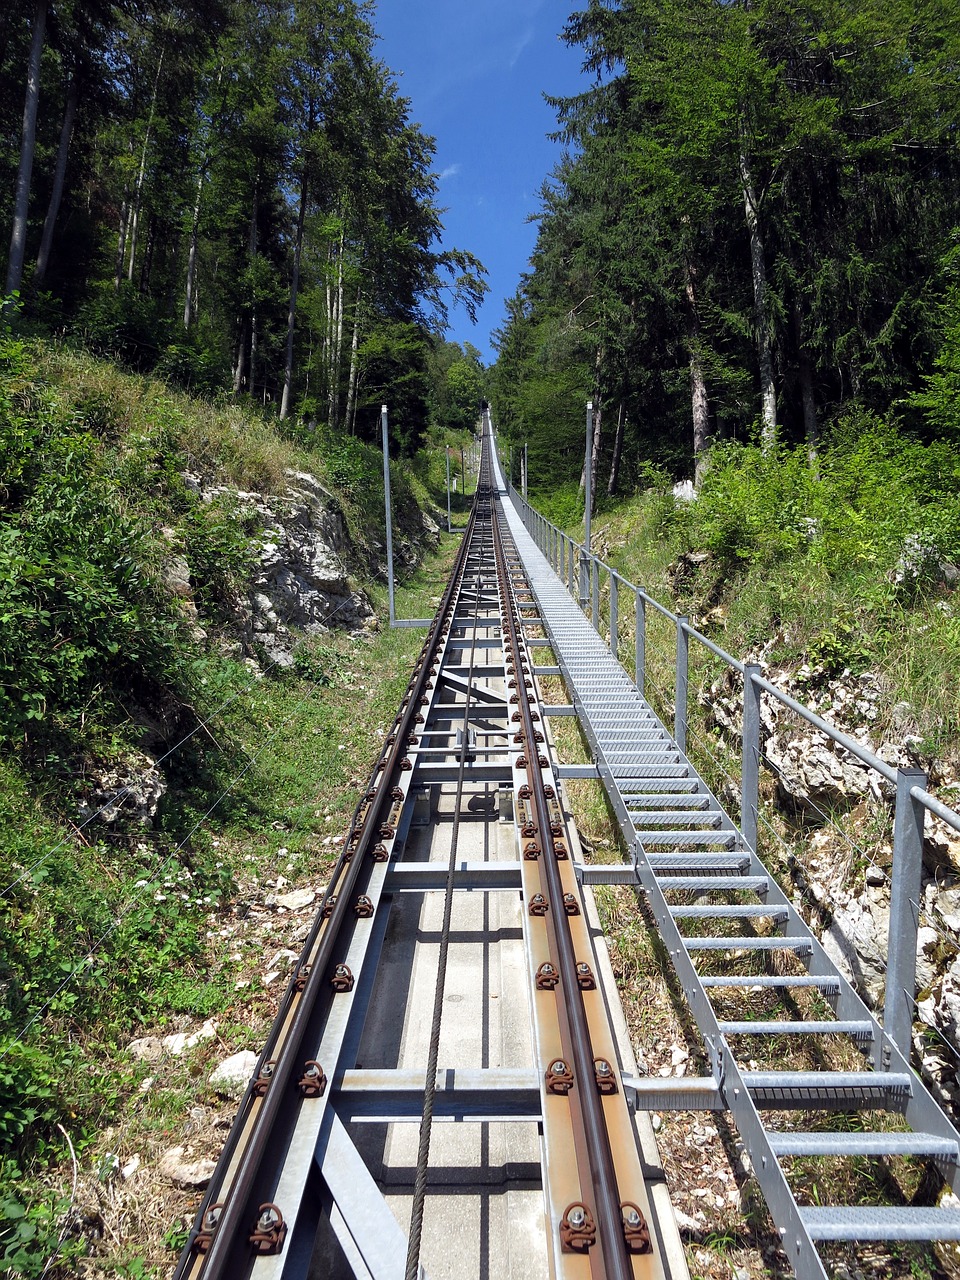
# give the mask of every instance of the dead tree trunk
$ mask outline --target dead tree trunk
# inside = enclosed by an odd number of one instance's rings
[[[22,127],[21,147],[14,201],[14,206],[5,293],[9,296],[19,290],[22,280],[26,249],[26,236],[33,163],[35,154],[36,132],[40,87],[40,66],[44,42],[48,5],[47,0],[36,0],[33,19]]]
[[[776,444],[777,434],[776,392],[774,378],[772,317],[770,311],[764,247],[757,195],[744,141],[741,139],[739,166],[746,221],[749,234],[754,301],[756,337],[761,389],[761,441],[765,450]]]
[[[611,466],[607,490],[608,495],[612,497],[616,493],[622,456],[625,430],[627,420],[625,406],[622,400],[619,405]]]
[[[79,100],[79,81],[75,71],[69,84],[55,166],[53,184],[42,234],[35,270],[34,280],[36,287],[40,287],[44,281],[52,248],[54,232],[62,198],[68,157]]]
[[[195,303],[197,258],[202,191],[205,179],[205,171],[202,166],[198,178],[189,245],[183,318],[184,328],[189,331],[193,318]]]
[[[295,324],[306,207],[308,195],[308,182],[305,174],[302,179],[299,210],[294,254],[288,315],[283,389],[280,410],[280,419],[285,420],[289,415],[293,376]]]

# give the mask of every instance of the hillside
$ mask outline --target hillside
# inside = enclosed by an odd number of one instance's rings
[[[0,1258],[18,1274],[39,1276],[63,1233],[62,1258],[94,1241],[118,1171],[147,1132],[182,1121],[192,1077],[148,1085],[149,1062],[126,1052],[132,1041],[173,1034],[210,1018],[234,1051],[254,1046],[273,993],[249,972],[264,944],[243,955],[223,940],[264,896],[281,894],[285,881],[322,875],[376,753],[379,728],[393,716],[421,640],[416,632],[381,630],[376,614],[384,606],[382,480],[380,453],[350,437],[288,431],[236,407],[217,408],[75,351],[6,336],[0,339],[0,439],[3,451],[2,580],[0,587],[0,930],[0,1160]],[[401,607],[427,613],[436,585],[402,586],[441,537],[427,511],[445,504],[441,451],[392,469]],[[115,1255],[119,1265],[141,1253],[136,1229]],[[80,1191],[69,1196],[71,1152],[84,1172]]]

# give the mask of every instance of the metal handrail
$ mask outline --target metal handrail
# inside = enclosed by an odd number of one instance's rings
[[[526,527],[569,591],[589,614],[599,634],[600,573],[607,573],[610,583],[610,652],[618,658],[619,595],[621,587],[634,594],[637,620],[635,682],[642,696],[644,689],[646,644],[645,613],[648,606],[675,625],[677,636],[674,737],[680,750],[686,750],[689,640],[695,640],[743,677],[743,700],[740,827],[746,843],[756,853],[758,835],[760,740],[760,695],[765,692],[866,766],[896,787],[888,960],[883,1026],[904,1054],[910,1054],[919,917],[914,905],[920,898],[925,815],[929,811],[960,833],[960,815],[926,791],[927,775],[920,769],[892,767],[878,755],[763,677],[758,664],[740,661],[638,585],[631,582],[547,519],[514,489],[508,475],[506,485]]]

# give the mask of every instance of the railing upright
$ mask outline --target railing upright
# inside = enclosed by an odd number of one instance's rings
[[[591,557],[591,620],[595,631],[600,632],[600,600],[599,563],[596,557]]]
[[[619,648],[618,625],[619,600],[618,581],[617,575],[611,571],[610,578],[609,627],[610,633],[610,652],[614,659],[618,661]]]
[[[682,753],[686,752],[688,693],[689,637],[687,629],[689,620],[685,615],[679,615],[676,622],[677,638],[674,730],[674,738]]]
[[[915,789],[926,790],[927,776],[922,770],[901,768],[897,772],[888,950],[883,1021],[884,1029],[900,1050],[910,1058],[915,988],[925,811],[923,803],[912,794]]]
[[[635,600],[635,683],[641,696],[644,696],[645,676],[646,621],[646,613],[644,596],[640,590],[636,588]]]
[[[740,828],[747,845],[753,852],[757,851],[758,828],[761,712],[761,691],[754,681],[754,675],[760,675],[761,669],[758,664],[749,663],[744,665],[743,678],[741,792]]]

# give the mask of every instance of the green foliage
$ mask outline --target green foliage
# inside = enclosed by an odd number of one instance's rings
[[[934,371],[924,378],[925,388],[910,397],[910,403],[923,410],[930,428],[936,434],[960,434],[960,245],[957,241],[960,231],[953,232],[955,242],[943,260],[943,271],[947,286],[944,299],[939,310],[941,328],[939,348],[934,360]]]
[[[130,514],[113,479],[97,467],[95,442],[88,429],[90,406],[76,419],[62,412],[30,364],[22,344],[0,338],[0,374],[9,389],[0,401],[0,474],[7,476],[5,509],[0,519],[0,735],[12,737],[49,718],[64,724],[81,715],[88,698],[106,680],[158,683],[177,680],[177,624],[162,602],[148,567],[151,557],[149,532],[137,517]],[[103,405],[95,413],[103,420]]]
[[[55,1255],[62,1264],[67,1265],[84,1251],[82,1243],[76,1240],[61,1239],[64,1216],[70,1208],[69,1198],[48,1193],[25,1203],[11,1190],[0,1201],[0,1268],[6,1277],[36,1280],[47,1273],[49,1262]],[[0,1186],[13,1187],[22,1175],[20,1169],[11,1162],[5,1162],[0,1173]]]
[[[830,575],[856,572],[889,577],[890,585],[906,594],[927,588],[936,580],[940,562],[960,556],[960,457],[946,444],[921,445],[874,419],[857,415],[840,424],[830,448],[812,465],[804,448],[765,450],[730,443],[714,449],[697,501],[678,512],[678,524],[689,547],[710,551],[731,572],[739,563],[771,571],[781,561],[794,559],[822,565]]]
[[[258,560],[256,536],[259,530],[259,517],[248,508],[243,508],[230,495],[220,495],[208,503],[198,503],[189,507],[181,526],[185,556],[190,570],[191,584],[197,605],[209,616],[225,617],[238,591],[249,582]]]

